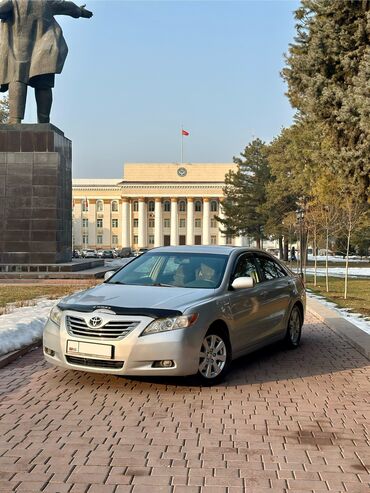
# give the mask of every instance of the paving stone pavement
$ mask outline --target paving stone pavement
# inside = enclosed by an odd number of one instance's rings
[[[71,493],[137,493],[142,492],[203,493],[330,492],[370,493],[370,453],[368,429],[370,410],[370,362],[325,325],[308,314],[301,347],[290,352],[277,345],[236,361],[225,383],[214,388],[200,388],[183,379],[173,380],[126,378],[71,371],[52,367],[43,361],[41,350],[34,351],[0,371],[0,493],[20,492]]]

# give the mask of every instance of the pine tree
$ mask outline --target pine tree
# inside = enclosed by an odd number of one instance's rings
[[[370,68],[370,0],[355,1],[351,0],[302,0],[302,6],[296,10],[295,16],[298,22],[295,43],[290,45],[289,54],[286,58],[287,65],[283,71],[283,76],[288,84],[288,96],[293,106],[305,116],[318,123],[329,140],[328,159],[334,170],[348,177],[354,177],[361,188],[364,200],[368,196],[370,183],[370,97],[369,90]]]
[[[260,246],[266,220],[266,215],[263,209],[263,205],[266,199],[266,186],[269,180],[270,176],[269,166],[267,158],[267,148],[266,144],[257,138],[248,145],[238,158],[234,157],[234,161],[238,166],[236,171],[231,171],[225,176],[224,199],[222,205],[224,214],[224,218],[217,217],[222,226],[221,228],[224,234],[231,236],[244,235],[250,236],[256,241],[258,248]]]

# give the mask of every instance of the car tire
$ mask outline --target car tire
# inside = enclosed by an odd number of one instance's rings
[[[220,383],[224,378],[229,368],[231,360],[231,346],[226,331],[218,328],[210,328],[204,337],[200,350],[199,365],[197,375],[197,381],[203,386],[211,386]]]
[[[303,319],[301,311],[297,305],[295,305],[292,310],[290,314],[287,329],[285,338],[284,342],[286,347],[290,349],[294,349],[299,346],[302,332]]]

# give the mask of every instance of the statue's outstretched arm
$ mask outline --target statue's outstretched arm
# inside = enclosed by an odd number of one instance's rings
[[[65,0],[49,0],[50,2],[53,15],[67,15],[76,18],[82,17],[89,18],[93,15],[89,10],[85,9],[85,5],[79,7],[73,2]]]
[[[0,18],[1,20],[5,20],[8,18],[12,11],[13,6],[11,0],[0,0]]]

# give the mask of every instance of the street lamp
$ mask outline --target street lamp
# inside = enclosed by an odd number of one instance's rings
[[[303,264],[302,262],[303,254],[302,242],[303,238],[303,230],[304,212],[305,212],[303,208],[300,208],[296,210],[296,216],[297,222],[299,225],[299,272],[301,277],[303,278]]]

